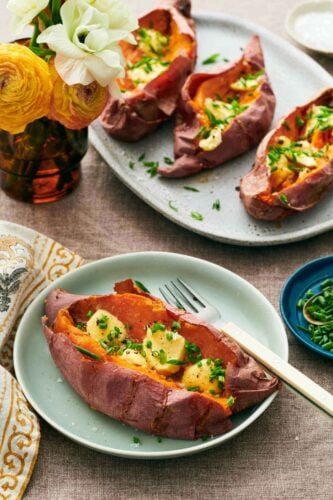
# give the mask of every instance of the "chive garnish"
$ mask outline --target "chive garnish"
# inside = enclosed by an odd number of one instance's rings
[[[215,53],[213,54],[204,60],[202,62],[203,66],[204,65],[212,64],[216,62],[220,55],[220,53]]]
[[[304,124],[304,120],[301,117],[297,116],[296,117],[296,124],[298,128],[302,128]]]
[[[145,285],[141,282],[137,280],[134,280],[134,282],[137,288],[138,288],[147,293],[151,293],[150,292]]]
[[[280,201],[284,204],[286,205],[288,204],[288,200],[287,196],[283,193],[282,192],[279,196]]]
[[[204,220],[204,216],[201,213],[193,211],[191,213],[191,217],[196,220],[198,221],[202,221]]]
[[[172,323],[171,328],[173,330],[179,330],[181,327],[180,322],[174,320]]]
[[[82,322],[79,322],[76,324],[76,328],[81,329],[79,330],[85,331],[86,329],[86,324]]]
[[[164,162],[168,165],[172,165],[174,164],[174,160],[169,157],[164,157]]]
[[[212,209],[215,210],[220,211],[220,201],[221,200],[217,199],[213,202],[212,207]]]
[[[199,389],[199,386],[190,386],[185,388],[189,391],[194,391],[192,392],[196,391],[199,391],[200,387]]]
[[[75,346],[75,347],[79,352],[92,358],[96,360],[102,361],[101,360],[101,358],[99,356],[92,352],[80,346],[76,345]]]
[[[200,192],[200,190],[195,187],[187,185],[185,185],[184,184],[183,189],[194,192]]]
[[[171,360],[167,360],[167,363],[172,365],[181,366],[186,364],[186,362],[175,359],[169,359]]]
[[[289,132],[291,129],[291,128],[287,122],[285,120],[282,124]]]
[[[135,444],[139,444],[140,446],[141,442],[141,441],[139,437],[135,436],[133,436],[133,443]]]
[[[168,203],[169,206],[173,211],[178,212],[178,208],[174,205],[173,201],[170,200]]]
[[[144,152],[138,157],[138,161],[141,162],[145,159],[145,152]]]
[[[128,164],[129,168],[133,170],[135,165],[136,164],[132,161],[128,161],[130,162]]]
[[[94,312],[91,310],[89,310],[86,314],[87,317],[90,318],[93,316]]]
[[[231,395],[230,395],[227,400],[227,405],[230,407],[234,405],[235,401],[234,397]]]

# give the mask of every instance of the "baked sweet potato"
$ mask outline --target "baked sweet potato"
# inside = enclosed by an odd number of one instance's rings
[[[245,48],[242,56],[236,61],[228,64],[221,70],[211,73],[199,73],[189,76],[182,90],[177,119],[177,125],[174,132],[174,153],[176,160],[171,167],[160,167],[158,171],[161,175],[169,177],[182,177],[191,175],[204,169],[212,168],[222,164],[228,160],[241,154],[248,150],[259,142],[269,129],[275,111],[275,97],[265,71],[263,55],[258,35],[253,36]]]
[[[122,98],[111,97],[101,117],[101,123],[110,136],[124,141],[133,142],[137,141],[151,132],[174,113],[181,89],[187,76],[193,69],[196,59],[196,41],[194,23],[190,16],[191,6],[191,0],[162,1],[161,6],[149,12],[139,19],[139,28],[134,34],[138,42],[137,46],[121,41],[121,47],[127,64],[125,77],[117,81],[122,93]]]
[[[281,119],[278,124],[263,140],[259,146],[253,168],[241,181],[240,188],[240,196],[247,211],[255,218],[266,220],[278,220],[296,212],[302,212],[316,205],[327,191],[333,187],[333,89],[329,88],[322,91],[312,99],[306,103],[293,109],[289,114]]]
[[[116,294],[102,296],[76,297],[63,290],[55,290],[49,294],[45,306],[46,315],[42,319],[44,331],[54,362],[74,389],[91,407],[138,429],[161,436],[183,439],[194,439],[204,435],[219,435],[233,427],[230,418],[232,414],[259,402],[278,389],[279,383],[276,378],[268,379],[262,369],[231,340],[218,330],[186,312],[167,305],[160,300],[143,291],[130,279],[115,285]],[[164,342],[164,349],[156,350],[160,342]]]

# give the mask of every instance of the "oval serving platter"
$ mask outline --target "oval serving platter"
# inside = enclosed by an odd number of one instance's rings
[[[154,436],[136,430],[92,409],[80,398],[55,366],[42,331],[40,319],[43,314],[45,296],[55,287],[62,287],[74,293],[91,295],[108,293],[112,291],[114,283],[125,278],[132,277],[143,282],[154,295],[159,295],[158,287],[176,277],[182,277],[194,286],[214,305],[219,308],[226,321],[233,320],[257,339],[285,360],[288,360],[288,341],[282,321],[273,307],[263,295],[249,283],[235,274],[219,266],[203,260],[183,255],[159,252],[146,252],[121,255],[108,258],[88,264],[60,278],[46,289],[34,300],[25,313],[20,323],[16,336],[14,347],[14,363],[16,376],[25,395],[32,406],[49,424],[69,438],[83,445],[102,452],[129,458],[154,459],[168,458],[193,454],[223,443],[240,433],[260,416],[273,401],[277,393],[273,394],[261,403],[232,417],[234,428],[227,433],[207,440],[188,441],[163,438],[162,443]],[[132,442],[134,436],[139,437],[141,444]]]
[[[151,178],[139,158],[144,152],[146,161],[159,161],[162,165],[164,157],[173,157],[172,135],[174,123],[172,119],[142,141],[132,144],[115,141],[106,134],[97,120],[90,128],[90,140],[118,178],[138,196],[160,213],[174,222],[190,230],[212,239],[226,243],[251,246],[281,244],[304,239],[329,230],[333,228],[333,199],[328,195],[314,208],[305,213],[294,215],[280,223],[257,221],[247,214],[239,198],[238,188],[240,180],[251,168],[255,155],[255,149],[215,169],[205,171],[185,179],[164,179],[157,176]],[[198,44],[199,50],[196,71],[213,69],[223,64],[223,59],[233,60],[239,56],[242,49],[254,32],[260,36],[264,52],[267,71],[277,98],[277,105],[273,125],[283,115],[296,105],[304,102],[322,88],[333,85],[333,78],[317,63],[307,55],[286,41],[265,29],[246,20],[216,13],[212,14],[198,13],[194,16],[197,24]],[[214,53],[220,53],[219,63],[215,65],[202,66],[201,62]],[[203,216],[203,220],[197,220],[191,216],[191,212],[198,212]],[[214,200],[220,200],[220,210],[213,209]],[[197,188],[197,192],[185,190],[183,186],[190,186]],[[133,168],[129,168],[130,162],[134,164]]]

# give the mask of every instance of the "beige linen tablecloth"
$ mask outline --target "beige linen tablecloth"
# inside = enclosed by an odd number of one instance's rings
[[[30,499],[155,499],[162,500],[183,498],[188,499],[218,498],[239,499],[331,499],[333,495],[332,483],[333,471],[333,434],[332,421],[284,389],[268,410],[252,425],[237,437],[224,445],[199,455],[168,461],[134,461],[100,454],[73,443],[41,421],[42,438],[36,467],[24,498]],[[210,260],[227,268],[248,280],[264,293],[277,309],[281,285],[290,273],[306,261],[332,253],[333,236],[331,232],[303,242],[268,248],[245,248],[225,245],[208,240],[184,230],[161,216],[141,201],[117,180],[91,146],[83,164],[83,177],[80,187],[73,195],[54,205],[31,206],[11,200],[0,192],[0,218],[26,225],[46,234],[87,259],[95,259],[126,252],[150,250],[162,250],[188,254]],[[283,22],[287,10],[295,1],[240,0],[233,2],[218,0],[194,1],[194,8],[219,11],[248,18],[285,37]],[[289,335],[291,362],[327,389],[333,392],[333,366],[331,361],[317,357],[299,344]],[[149,0],[138,0],[130,2],[141,9],[150,4]],[[4,0],[0,7],[0,23],[5,25]],[[333,69],[332,61],[319,59],[326,68]]]

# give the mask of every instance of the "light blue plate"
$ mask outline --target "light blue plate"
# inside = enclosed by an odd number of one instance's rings
[[[41,328],[40,319],[43,313],[44,299],[53,288],[62,287],[74,293],[83,294],[103,294],[111,292],[115,282],[130,277],[142,281],[154,295],[158,295],[158,286],[176,277],[182,277],[199,290],[213,304],[221,310],[222,315],[226,321],[232,320],[284,359],[288,360],[288,344],[283,324],[274,308],[260,292],[246,281],[229,271],[212,263],[184,255],[158,252],[146,252],[121,255],[108,258],[88,264],[60,278],[37,297],[27,310],[20,323],[14,346],[14,362],[17,378],[27,398],[35,410],[52,426],[60,432],[77,442],[101,452],[132,458],[167,458],[191,454],[213,447],[235,436],[259,417],[271,403],[276,395],[272,395],[258,406],[233,417],[234,428],[228,433],[205,442],[165,439],[159,444],[157,438],[135,430],[91,409],[74,391],[66,382],[52,360]],[[133,436],[138,436],[141,441],[140,445],[133,444]]]

